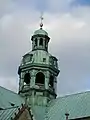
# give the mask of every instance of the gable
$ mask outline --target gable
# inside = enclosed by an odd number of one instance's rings
[[[21,105],[23,106],[17,110],[19,111],[17,113],[16,111],[14,117],[12,117],[12,120],[33,120],[33,116],[31,112],[29,107],[25,105]]]
[[[24,111],[23,112],[17,120],[32,120],[30,114],[29,116],[29,111],[27,109]]]

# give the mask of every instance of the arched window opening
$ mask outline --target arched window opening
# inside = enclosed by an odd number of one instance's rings
[[[36,84],[38,83],[41,84],[44,84],[45,80],[45,77],[43,73],[40,72],[36,74],[36,82],[35,80]]]
[[[40,38],[39,45],[42,46],[43,46],[43,40],[44,39]]]
[[[35,46],[37,46],[37,37],[35,40]]]
[[[24,84],[30,84],[30,74],[28,73],[26,73],[24,77]]]
[[[47,48],[47,41],[45,39],[45,48]]]
[[[52,75],[50,76],[49,85],[50,87],[54,87],[54,77]]]

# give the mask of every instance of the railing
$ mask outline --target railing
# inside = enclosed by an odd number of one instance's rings
[[[40,87],[38,88],[40,89],[44,89],[45,87],[45,85],[44,84],[36,83],[36,86]]]
[[[28,85],[24,85],[23,88],[23,89],[27,90],[30,89],[30,85],[26,84]]]

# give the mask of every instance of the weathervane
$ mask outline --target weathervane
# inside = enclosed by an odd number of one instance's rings
[[[41,30],[43,26],[43,22],[42,22],[44,18],[43,19],[43,14],[42,12],[40,17],[41,21],[40,26]]]

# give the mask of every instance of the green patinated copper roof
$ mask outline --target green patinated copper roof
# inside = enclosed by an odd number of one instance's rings
[[[41,34],[39,35],[44,35],[48,36],[48,33],[44,30],[40,28],[41,29],[36,30],[34,33],[34,35]]]
[[[77,94],[69,95],[62,97],[60,97],[52,101],[48,104],[48,107],[42,106],[32,106],[31,104],[32,111],[35,118],[35,120],[64,120],[66,119],[65,114],[65,113],[69,113],[69,119],[81,118],[88,117],[90,116],[90,93],[89,91],[87,92],[79,93]],[[24,99],[21,98],[18,94],[6,89],[2,87],[0,87],[0,116],[0,120],[9,120],[21,105],[23,102],[24,104]],[[12,105],[10,104],[14,104],[14,108]],[[1,110],[2,109],[6,109],[6,110]],[[11,108],[9,109],[6,108]]]
[[[24,99],[19,96],[18,94],[4,88],[0,86],[0,108],[5,108],[12,107],[11,104],[14,104],[16,106],[20,106],[23,102],[24,104]]]
[[[24,99],[19,96],[18,94],[4,88],[0,86],[0,120],[10,120],[11,118],[18,109],[18,107],[20,107],[23,102],[24,104]]]
[[[68,96],[58,98],[52,102],[51,101],[50,105],[48,109],[48,112],[46,116],[46,119],[44,120],[64,120],[66,119],[65,114],[65,113],[69,113],[69,119],[81,118],[85,117],[89,117],[90,115],[90,92],[83,92],[85,93],[81,93],[70,95],[66,95]]]
[[[17,112],[19,107],[14,108],[12,107],[13,108],[3,109],[5,110],[0,110],[0,120],[11,120],[11,117],[15,116],[15,112]]]

